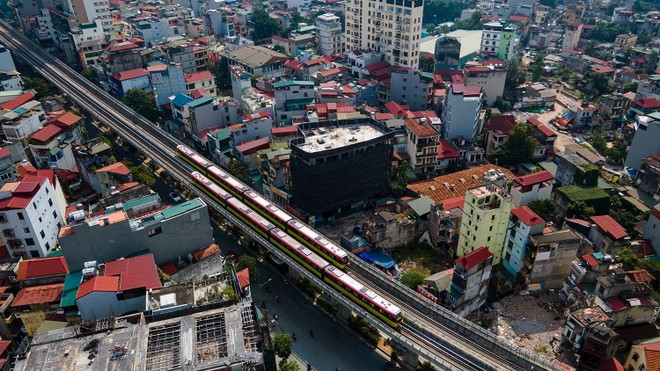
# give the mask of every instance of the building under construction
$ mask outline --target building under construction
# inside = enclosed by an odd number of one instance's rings
[[[120,317],[36,334],[32,342],[31,350],[24,359],[17,360],[15,370],[73,370],[77,369],[96,370],[212,370],[246,368],[252,367],[256,370],[263,370],[262,336],[252,302],[244,301],[233,305],[154,322],[146,323],[142,314]]]
[[[293,204],[297,207],[317,220],[325,219],[352,209],[358,209],[366,206],[368,200],[386,192],[390,181],[393,149],[391,143],[394,131],[381,123],[370,118],[336,120],[304,123],[297,126],[304,136],[290,142]]]

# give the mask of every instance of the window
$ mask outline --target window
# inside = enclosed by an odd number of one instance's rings
[[[23,228],[24,233],[28,233],[29,234],[30,233],[30,229],[28,228]]]
[[[29,246],[31,246],[35,245],[34,240],[31,238],[26,238],[25,240],[25,244]]]
[[[510,261],[511,259],[511,255],[508,251],[505,255],[504,260],[506,261]]]
[[[491,237],[490,235],[487,239],[488,243],[489,242],[491,241]]]
[[[51,206],[53,205],[52,199],[48,199],[48,203],[50,207]]]
[[[507,245],[510,250],[513,246],[513,241],[511,240],[509,240],[508,245]]]
[[[162,227],[158,227],[154,229],[148,231],[148,237],[151,237],[159,234],[162,233]]]
[[[489,231],[492,231],[493,230],[493,226],[490,226],[489,229]]]
[[[46,251],[48,251],[50,248],[50,246],[48,242],[47,243],[46,241],[45,246]]]
[[[39,257],[39,253],[38,250],[30,250],[29,252],[32,258],[36,258]]]
[[[32,202],[34,203],[32,204],[34,209],[37,209],[36,202]]]
[[[57,218],[58,216],[56,211],[52,211],[54,212],[52,214],[54,218]]]
[[[40,232],[40,236],[43,238],[45,238],[45,233],[42,229]]]
[[[637,362],[639,358],[639,354],[635,352],[632,357],[632,360],[636,362]]]
[[[49,194],[49,189],[50,188],[46,187],[46,193]]]

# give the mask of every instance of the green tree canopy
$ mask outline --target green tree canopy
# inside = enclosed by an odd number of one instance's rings
[[[231,78],[229,69],[228,58],[220,58],[220,60],[213,65],[210,70],[214,75],[218,89],[222,91],[231,89]]]
[[[393,178],[390,184],[390,191],[394,196],[399,197],[403,195],[409,182],[410,178],[408,174],[408,162],[404,160],[398,164],[393,175]]]
[[[282,333],[276,335],[273,339],[273,345],[275,353],[282,359],[287,359],[291,355],[292,351],[293,340],[290,334]]]
[[[505,83],[505,89],[515,89],[526,81],[526,72],[524,68],[520,57],[516,57],[506,62],[506,71],[507,71]]]
[[[156,107],[154,98],[140,89],[130,89],[124,96],[122,100],[124,104],[131,108],[151,122],[156,123],[160,117],[160,113]]]
[[[582,82],[588,90],[589,93],[596,95],[602,95],[608,93],[610,89],[609,86],[609,77],[606,75],[589,71],[584,76]]]
[[[97,78],[97,72],[95,69],[89,68],[84,68],[80,73],[81,75],[89,80],[93,81],[94,80]]]
[[[253,40],[257,41],[267,39],[280,32],[280,26],[278,21],[270,17],[269,13],[263,10],[259,9],[254,11],[250,19],[253,25],[251,36]]]
[[[249,269],[249,276],[251,282],[256,282],[260,275],[260,271],[255,258],[251,256],[247,255],[243,255],[239,257],[236,263],[236,271],[240,271],[246,268]]]
[[[587,220],[595,214],[595,210],[592,206],[588,206],[585,202],[581,201],[577,201],[568,205],[567,212],[567,216]]]
[[[299,371],[299,364],[293,361],[285,361],[281,363],[280,364],[280,371]]]
[[[423,24],[431,23],[435,23],[437,24],[445,22],[452,22],[460,17],[462,10],[470,8],[475,5],[476,1],[472,0],[467,1],[447,0],[427,0],[424,5]]]
[[[156,179],[154,174],[152,170],[147,166],[141,163],[140,165],[132,167],[130,169],[131,174],[134,181],[151,186],[155,183]]]
[[[555,210],[555,205],[551,200],[547,199],[538,199],[540,200],[535,200],[526,205],[547,222],[552,220],[554,216]]]
[[[39,98],[45,98],[58,91],[57,89],[46,80],[40,77],[33,77],[21,76],[23,83],[24,88],[27,90],[35,90]]]
[[[536,56],[536,57],[533,63],[532,73],[532,77],[533,81],[537,81],[541,79],[544,75],[545,53],[546,52],[539,52]]]
[[[405,285],[413,289],[414,291],[417,287],[423,283],[426,276],[423,272],[414,268],[402,273],[400,278],[400,282]]]
[[[506,144],[491,152],[490,156],[498,160],[498,164],[510,165],[514,165],[531,161],[534,152],[539,143],[534,136],[534,127],[525,123],[517,123],[515,127],[508,133],[508,140]]]
[[[229,163],[227,169],[228,172],[246,184],[250,184],[251,182],[248,165],[241,161],[236,159],[232,159]]]

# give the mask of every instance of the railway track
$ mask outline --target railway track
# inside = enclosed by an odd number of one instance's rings
[[[132,110],[122,104],[113,104],[117,101],[102,89],[70,69],[67,65],[53,57],[23,35],[14,30],[4,21],[0,21],[0,40],[15,53],[30,63],[34,69],[62,90],[67,92],[71,98],[101,120],[120,132],[125,139],[136,148],[147,154],[155,162],[183,184],[190,188],[189,174],[191,169],[175,156],[175,148],[180,142]],[[408,308],[405,315],[418,319],[430,328],[434,328],[451,339],[444,343],[454,342],[464,348],[474,350],[470,353],[484,354],[491,361],[498,364],[504,360],[507,366],[501,369],[521,369],[511,360],[500,357],[482,347],[476,347],[464,339],[464,335],[446,326],[441,327],[433,325],[433,321],[389,292],[387,296],[403,308]],[[444,355],[442,358],[453,357],[458,368],[468,370],[490,369],[487,367],[477,366],[475,362],[460,354],[457,350],[442,344],[437,339],[438,335],[432,336],[411,326],[406,325],[402,331],[422,345]],[[228,214],[217,203],[194,189],[195,193],[211,206],[222,211],[223,215]],[[370,280],[363,280],[363,284],[381,293],[384,291],[382,285],[376,285]],[[91,92],[90,96],[84,93]],[[231,216],[229,219],[236,222]],[[244,225],[240,222],[235,224]]]

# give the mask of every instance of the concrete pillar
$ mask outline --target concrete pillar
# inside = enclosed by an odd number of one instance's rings
[[[414,351],[410,350],[404,345],[400,343],[394,339],[390,339],[389,343],[392,348],[397,352],[399,358],[399,362],[400,366],[407,370],[415,370],[419,361],[419,355]]]

